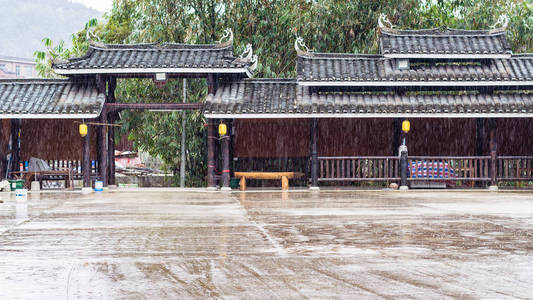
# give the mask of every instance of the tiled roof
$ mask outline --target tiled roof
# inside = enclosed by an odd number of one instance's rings
[[[297,59],[297,78],[299,82],[317,86],[337,84],[344,85],[458,85],[533,85],[533,55],[515,55],[507,59],[489,59],[478,62],[412,62],[410,68],[406,70],[399,70],[398,65],[398,59],[392,58],[386,58],[379,55],[337,54],[314,53],[307,55],[300,55]]]
[[[420,30],[404,30],[382,29],[380,37],[380,51],[384,56],[393,57],[432,57],[436,58],[445,56],[452,57],[470,57],[474,58],[501,57],[510,56],[512,52],[505,35],[505,31],[471,30],[467,30],[447,29],[443,31],[438,29]]]
[[[217,89],[215,95],[209,94],[206,100],[205,109],[206,113],[223,112],[254,113],[292,113],[295,106],[296,92],[296,81],[291,79],[249,79],[231,83],[222,83]]]
[[[368,116],[377,117],[408,116],[415,115],[429,117],[443,117],[452,116],[465,117],[491,115],[511,117],[528,115],[533,117],[533,93],[496,93],[492,94],[466,93],[418,93],[401,95],[393,93],[316,92],[312,92],[311,88],[298,85],[295,80],[290,80],[268,79],[270,80],[244,80],[232,83],[225,83],[220,86],[215,95],[208,95],[204,108],[204,112],[207,117],[221,118],[225,117],[240,118],[260,118],[277,117],[295,118],[302,117],[364,117]]]
[[[33,79],[12,79],[8,80],[0,80],[0,118],[41,118],[45,119],[52,118],[93,118],[99,116],[103,107],[105,100],[104,94],[98,92],[95,86],[86,81],[82,83],[77,83],[67,80]]]
[[[77,74],[110,73],[153,73],[157,72],[178,73],[224,73],[247,74],[251,75],[253,62],[249,60],[235,57],[232,46],[217,44],[197,45],[166,43],[156,44],[139,44],[121,45],[99,44],[92,43],[85,56],[71,59],[66,62],[56,62],[53,66],[56,73],[64,75]]]

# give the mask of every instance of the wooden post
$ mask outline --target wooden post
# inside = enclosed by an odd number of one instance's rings
[[[1,140],[3,141],[0,141],[0,180],[4,180],[6,176],[6,161],[5,156],[6,158],[6,153],[4,153],[5,146],[7,146],[8,145],[4,144],[5,140]],[[6,129],[5,127],[4,129],[3,123],[4,122],[0,121],[0,130],[4,131],[5,133]],[[0,137],[5,136],[0,133]]]
[[[318,140],[318,119],[314,117],[311,121],[311,185],[310,189],[317,190],[319,189],[318,184],[318,150],[317,146]]]
[[[216,187],[215,176],[215,138],[216,140],[215,133],[215,123],[213,119],[208,119],[207,128],[207,146],[208,150],[207,167],[208,170],[207,175],[208,188],[214,189]]]
[[[180,146],[181,150],[180,176],[180,187],[183,188],[185,187],[185,174],[186,162],[185,164],[186,156],[185,148],[186,146],[186,112],[185,109],[182,113],[181,131],[182,131],[181,138],[181,142]],[[183,77],[183,103],[186,103],[187,95],[187,79]]]
[[[400,189],[403,190],[407,190],[408,188],[407,178],[408,176],[408,166],[407,151],[401,151],[400,156],[400,178],[401,176]]]
[[[12,143],[11,152],[11,165],[10,170],[11,172],[15,171],[19,171],[20,157],[20,134],[21,120],[19,119],[12,119],[11,122],[11,139]]]
[[[400,147],[401,127],[401,119],[397,118],[393,118],[393,127],[392,146],[392,154],[393,156],[397,156],[399,155],[398,151],[399,145]]]
[[[227,134],[223,136],[221,140],[222,144],[222,164],[223,162],[222,169],[222,190],[231,190],[230,185],[230,158],[229,160],[230,154],[229,148],[230,142],[230,133],[228,132]]]
[[[108,185],[116,185],[115,170],[115,158],[114,154],[115,150],[115,130],[113,126],[110,126],[108,130],[108,141],[107,145],[108,147],[108,155],[107,159],[108,165]],[[108,102],[112,103],[116,102],[115,94],[116,84],[116,77],[110,77],[108,85]],[[108,112],[108,123],[113,124],[115,123],[116,116],[116,112]]]
[[[108,130],[107,126],[98,126],[99,136],[98,134],[100,147],[99,151],[100,171],[100,180],[102,180],[104,188],[108,186],[108,162],[107,164],[108,156],[108,149],[107,145],[108,139],[107,134]],[[107,111],[105,106],[102,111],[101,115],[99,119],[101,124],[107,124]]]
[[[91,188],[91,182],[90,178],[91,170],[90,149],[90,139],[92,128],[88,127],[87,134],[84,138],[83,151],[83,164],[82,168],[83,180],[83,186],[87,188]]]
[[[491,160],[491,183],[489,189],[489,190],[493,191],[497,191],[498,190],[497,179],[497,152],[496,131],[496,124],[495,119],[489,119],[490,137],[489,144]]]

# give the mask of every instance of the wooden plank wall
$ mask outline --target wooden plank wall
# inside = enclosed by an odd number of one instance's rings
[[[309,119],[238,119],[234,121],[235,130],[234,145],[234,157],[300,157],[309,155],[310,126]],[[320,156],[381,156],[392,155],[393,151],[392,147],[393,119],[319,119],[319,134],[318,151]],[[456,155],[471,156],[475,155],[476,135],[476,119],[430,119],[411,119],[411,130],[408,136],[409,155],[423,156],[451,156]],[[499,146],[498,155],[533,155],[533,119],[498,119],[496,123],[497,127],[496,136]],[[485,132],[486,136],[483,148],[483,155],[489,154],[488,141],[488,122],[485,122]]]
[[[27,160],[31,157],[35,157],[47,160],[82,160],[83,139],[79,134],[79,123],[74,123],[81,120],[61,120],[57,119],[51,120],[34,119],[30,120],[22,120],[21,135],[21,160]],[[96,133],[93,126],[89,126],[89,130],[93,130],[91,136],[91,160],[96,160]]]

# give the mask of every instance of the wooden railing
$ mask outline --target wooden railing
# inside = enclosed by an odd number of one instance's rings
[[[399,157],[387,157],[383,156],[363,157],[357,157],[318,157],[319,164],[318,181],[392,181],[400,179],[400,161]],[[410,156],[408,160],[409,171],[408,180],[457,180],[486,181],[490,181],[490,156],[450,157]],[[415,172],[414,177],[411,172],[413,167],[423,166],[425,164],[426,170],[425,177],[423,172]]]
[[[465,157],[455,156],[440,157],[426,156],[408,156],[408,164],[410,173],[408,175],[408,180],[454,180],[458,180],[462,181],[466,180],[473,181],[490,181],[490,156],[471,156]],[[417,167],[420,166],[426,166],[426,173],[415,170],[413,175],[413,167]]]
[[[498,156],[497,159],[497,179],[503,181],[529,181],[533,180],[533,157],[529,156]]]
[[[399,180],[400,178],[399,167],[399,157],[392,157],[377,156],[373,157],[318,157],[319,164],[318,181],[376,181]]]
[[[81,160],[46,160],[47,164],[49,165],[52,170],[59,170],[69,168],[73,171],[72,172],[74,179],[81,179],[82,177],[82,168],[83,168]],[[95,176],[98,172],[98,161],[93,161],[95,162],[91,164],[91,176]]]

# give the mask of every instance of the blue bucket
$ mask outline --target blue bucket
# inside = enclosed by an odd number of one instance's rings
[[[95,181],[95,186],[94,190],[97,191],[103,191],[103,181]]]

